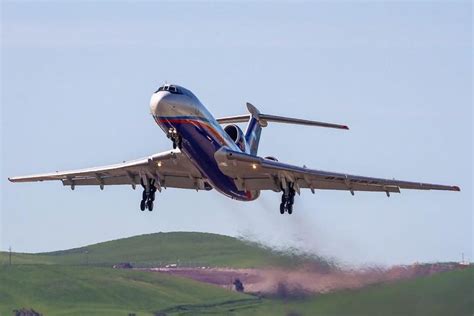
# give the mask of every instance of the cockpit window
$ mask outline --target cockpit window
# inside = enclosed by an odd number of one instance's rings
[[[156,93],[160,91],[169,91],[170,93],[177,94],[183,94],[181,90],[177,87],[173,85],[164,85],[154,92]]]

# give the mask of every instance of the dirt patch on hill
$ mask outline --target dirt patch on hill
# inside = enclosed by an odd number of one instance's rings
[[[352,270],[333,269],[329,271],[326,269],[322,271],[316,267],[309,266],[296,269],[266,268],[254,269],[212,268],[153,268],[145,270],[189,278],[198,281],[212,284],[232,290],[234,280],[239,279],[245,287],[245,292],[265,295],[290,296],[300,296],[308,294],[332,292],[338,290],[359,288],[367,285],[429,275],[458,268],[456,264],[424,264],[422,265],[396,266],[389,268],[372,268]]]

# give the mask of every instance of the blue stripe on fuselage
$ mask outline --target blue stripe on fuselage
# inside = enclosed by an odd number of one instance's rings
[[[214,133],[221,134],[213,128],[211,123],[205,118],[189,116],[178,116],[174,117],[155,117],[155,119],[166,131],[170,128],[175,128],[183,140],[183,146],[182,151],[190,158],[192,162],[211,183],[213,187],[225,195],[235,199],[246,201],[252,198],[250,192],[244,191],[239,191],[236,186],[233,179],[223,174],[220,170],[214,157],[215,152],[220,149],[223,145],[221,141],[217,139]],[[214,130],[211,134],[207,128],[211,128]],[[201,121],[205,124],[200,124]]]

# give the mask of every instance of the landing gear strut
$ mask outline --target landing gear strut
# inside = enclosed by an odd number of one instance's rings
[[[144,189],[143,193],[142,194],[142,199],[140,203],[140,207],[141,211],[145,211],[143,210],[147,209],[150,211],[154,210],[153,209],[155,197],[156,187],[154,186],[155,180],[153,179],[149,181],[149,185],[145,185],[142,179],[141,184]]]
[[[180,148],[178,149],[182,149],[182,137],[180,136],[175,128],[171,128],[168,130],[167,137],[172,140],[173,144],[173,149]]]
[[[282,196],[280,207],[280,214],[285,214],[283,213],[288,212],[288,214],[292,214],[295,194],[294,186],[291,182],[286,189],[282,188],[283,193]]]

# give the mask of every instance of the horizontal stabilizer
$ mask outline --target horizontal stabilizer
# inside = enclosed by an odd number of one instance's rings
[[[349,130],[348,126],[344,125],[329,123],[322,122],[310,120],[301,119],[279,116],[272,115],[266,114],[260,114],[260,119],[262,119],[268,122],[272,122],[285,123],[302,125],[315,126],[333,128],[344,129]]]
[[[310,120],[302,119],[280,116],[259,113],[255,107],[249,103],[246,104],[251,114],[240,115],[218,118],[217,122],[221,124],[237,123],[241,123],[248,122],[253,115],[259,122],[262,127],[267,126],[267,122],[272,122],[303,125],[342,129],[348,130],[350,128],[346,125],[343,125]]]
[[[220,118],[217,118],[217,122],[220,124],[240,123],[248,122],[251,117],[251,115],[249,114],[243,114],[245,115],[232,116]]]

